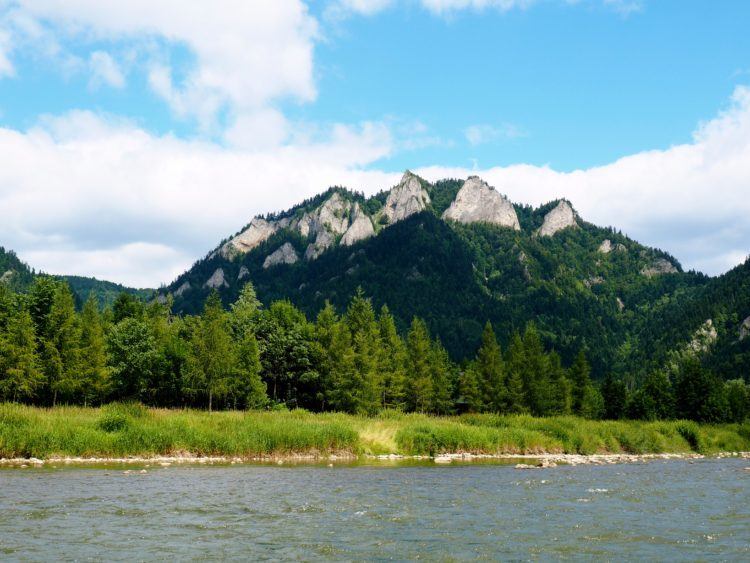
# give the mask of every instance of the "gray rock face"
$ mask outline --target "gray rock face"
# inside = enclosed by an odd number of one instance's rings
[[[242,265],[238,273],[237,280],[241,280],[249,276],[249,271],[246,266]]]
[[[421,211],[425,209],[430,202],[429,196],[422,186],[418,178],[407,170],[403,176],[399,184],[390,191],[383,210],[382,215],[387,218],[388,224],[392,224]]]
[[[281,222],[270,222],[260,217],[256,217],[251,222],[247,229],[231,239],[221,247],[220,252],[223,257],[230,258],[239,254],[244,254],[252,250],[273,235],[277,230],[283,226]]]
[[[605,239],[601,244],[598,249],[598,252],[605,254],[611,253],[612,249],[612,244],[610,240],[609,239]]]
[[[212,288],[213,289],[217,289],[225,287],[230,287],[226,280],[224,272],[222,268],[217,268],[208,280],[204,283],[204,287]]]
[[[316,258],[336,242],[336,236],[344,234],[350,227],[349,220],[352,204],[346,200],[338,192],[329,197],[324,203],[313,211],[302,216],[296,226],[301,235],[313,239],[306,250],[304,259],[311,260]]]
[[[739,330],[739,340],[741,341],[750,336],[750,315],[741,323]]]
[[[718,335],[717,331],[713,323],[712,319],[708,319],[694,333],[693,338],[688,347],[693,351],[697,353],[707,352],[717,339]]]
[[[617,296],[616,301],[619,311],[623,311],[625,309],[625,305],[619,296],[618,298]]]
[[[658,258],[649,266],[644,267],[641,271],[641,274],[647,277],[653,277],[659,275],[673,273],[677,273],[677,269],[669,260],[662,258]]]
[[[563,200],[545,216],[543,224],[537,232],[538,236],[551,236],[564,229],[571,227],[577,227],[577,224],[574,211],[568,202]]]
[[[352,223],[344,234],[340,243],[346,246],[350,246],[357,242],[368,238],[374,235],[375,233],[371,219],[364,213],[359,204],[355,204]]]
[[[482,222],[510,228],[520,230],[519,222],[514,208],[510,201],[478,177],[472,176],[465,181],[451,205],[443,214],[443,219],[464,223]]]
[[[11,269],[10,269],[6,271],[0,277],[0,283],[7,284],[5,283],[10,283],[15,275],[15,271]]]
[[[187,280],[180,285],[178,289],[174,291],[173,295],[178,298],[191,289],[191,285]]]
[[[263,268],[266,269],[281,264],[292,264],[297,262],[299,258],[296,251],[292,245],[288,242],[284,244],[271,254],[266,257],[263,264]]]

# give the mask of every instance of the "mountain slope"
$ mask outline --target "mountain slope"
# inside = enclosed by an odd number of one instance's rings
[[[659,250],[646,247],[609,228],[601,228],[584,221],[567,201],[555,201],[536,209],[513,204],[478,178],[430,183],[407,172],[397,186],[370,198],[336,187],[284,213],[254,219],[245,229],[223,243],[162,291],[173,295],[177,312],[196,313],[214,288],[228,304],[248,280],[253,282],[263,302],[286,298],[313,316],[328,300],[341,309],[360,285],[377,306],[388,303],[402,330],[414,314],[424,318],[457,360],[474,353],[484,321],[491,320],[503,342],[529,321],[536,322],[548,345],[557,349],[568,362],[580,347],[587,347],[597,377],[612,371],[624,373],[641,370],[628,344],[638,341],[660,303],[678,302],[711,282],[701,274],[683,272],[675,259]],[[666,354],[663,350],[653,350],[648,358]]]
[[[131,294],[143,300],[152,299],[155,290],[147,289],[134,289],[112,282],[104,281],[93,278],[78,276],[52,276],[68,283],[73,293],[78,307],[82,305],[93,292],[102,307],[112,304],[120,293],[126,293]],[[6,285],[11,289],[18,292],[24,292],[33,282],[36,277],[44,274],[36,272],[18,258],[14,252],[0,247],[0,282]]]

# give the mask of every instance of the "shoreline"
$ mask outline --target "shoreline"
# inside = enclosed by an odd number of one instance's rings
[[[516,469],[532,469],[551,468],[561,465],[575,466],[582,465],[609,465],[643,463],[659,460],[725,459],[729,458],[750,459],[750,451],[722,452],[706,455],[693,452],[630,454],[625,453],[579,454],[552,453],[526,454],[503,453],[499,454],[446,453],[433,456],[425,455],[384,454],[378,455],[367,454],[361,455],[345,452],[327,454],[309,453],[245,456],[200,456],[186,453],[178,455],[118,457],[52,457],[43,459],[35,458],[0,458],[0,468],[24,468],[62,465],[66,466],[119,465],[141,465],[149,467],[165,468],[175,465],[261,465],[308,464],[327,465],[353,463],[358,461],[387,462],[431,461],[435,464],[446,465],[454,463],[505,461],[510,465],[517,460]]]

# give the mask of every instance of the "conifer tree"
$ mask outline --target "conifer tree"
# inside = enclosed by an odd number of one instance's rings
[[[430,409],[432,413],[443,415],[450,414],[453,409],[453,403],[452,399],[453,393],[451,371],[451,363],[447,352],[438,339],[432,345],[430,353],[431,387],[432,391],[430,401]]]
[[[550,384],[549,401],[545,414],[550,415],[564,415],[570,413],[572,400],[571,395],[571,384],[565,374],[565,370],[562,368],[560,356],[554,351],[549,354],[549,380]]]
[[[414,317],[407,338],[408,368],[407,397],[407,406],[410,411],[425,412],[431,407],[432,389],[432,382],[430,360],[431,343],[428,330],[425,324],[421,319]]]
[[[475,413],[482,412],[484,407],[477,369],[474,363],[470,363],[460,374],[458,384],[458,399],[462,408],[471,413]]]
[[[0,399],[14,401],[33,398],[39,388],[43,385],[44,377],[40,367],[32,318],[26,308],[22,308],[16,314],[8,318],[6,328],[0,335]]]
[[[48,341],[52,347],[48,349],[50,363],[47,367],[48,385],[52,395],[52,403],[54,407],[59,396],[67,400],[75,399],[81,391],[82,382],[79,374],[80,362],[80,329],[75,309],[73,296],[67,284],[59,284],[55,294],[48,318]]]
[[[523,339],[523,350],[524,365],[521,371],[526,402],[530,412],[536,416],[543,416],[549,403],[549,394],[550,390],[549,379],[549,359],[544,350],[538,331],[533,323],[529,323],[526,328]]]
[[[380,394],[379,390],[381,386],[378,370],[378,359],[381,355],[379,330],[370,300],[364,297],[363,289],[359,288],[349,304],[345,318],[345,322],[351,334],[351,341],[355,359],[356,379],[356,386],[352,386],[356,407],[356,412],[367,413],[373,413],[380,405]]]
[[[525,388],[524,375],[526,372],[526,363],[524,345],[520,334],[515,331],[511,338],[508,350],[506,366],[508,373],[506,384],[506,399],[505,410],[510,413],[518,413],[527,412],[528,408],[528,403],[525,394]]]
[[[501,412],[505,406],[505,368],[501,350],[490,322],[488,320],[483,331],[481,345],[477,353],[476,364],[482,395],[482,402],[485,408],[495,412]]]
[[[386,408],[398,408],[403,406],[405,396],[406,366],[406,348],[403,341],[397,331],[394,319],[387,306],[383,304],[379,316],[378,321],[380,337],[380,355],[378,359],[378,368],[380,375],[380,381],[381,407]]]
[[[92,292],[84,305],[81,315],[80,349],[81,359],[80,373],[81,387],[81,394],[85,404],[95,403],[104,399],[108,391],[109,379],[109,374],[106,363],[106,345],[102,323],[96,298]]]
[[[585,352],[581,349],[578,353],[573,363],[568,372],[572,385],[572,409],[574,413],[580,415],[582,412],[587,391],[587,388],[591,385],[590,376],[590,367],[586,359]]]
[[[627,389],[624,383],[620,379],[615,379],[612,374],[608,374],[605,378],[602,387],[602,394],[605,406],[604,419],[617,420],[624,417],[627,403]]]

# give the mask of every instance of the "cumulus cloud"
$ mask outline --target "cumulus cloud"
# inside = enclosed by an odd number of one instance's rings
[[[256,214],[282,209],[331,185],[344,184],[370,192],[388,183],[388,174],[361,171],[363,166],[390,154],[392,142],[388,129],[379,123],[364,123],[358,126],[332,125],[325,137],[313,142],[252,151],[200,141],[185,141],[169,135],[156,136],[127,121],[86,112],[74,112],[61,117],[47,117],[25,132],[0,127],[0,204],[4,218],[0,225],[0,241],[34,266],[53,273],[75,273],[93,275],[135,285],[157,285],[168,281],[221,240],[246,224]],[[135,260],[136,249],[143,249],[145,255]]]
[[[129,0],[125,2],[104,2],[98,0],[8,0],[4,4],[3,33],[14,34],[21,41],[32,33],[73,37],[83,42],[104,41],[120,41],[143,47],[151,56],[155,39],[172,47],[185,47],[195,58],[195,63],[185,75],[175,80],[169,50],[151,61],[151,83],[177,113],[196,116],[204,122],[211,120],[220,108],[229,106],[234,112],[256,111],[275,98],[288,97],[304,101],[314,99],[316,92],[313,77],[313,50],[318,31],[317,23],[301,0],[279,0],[256,2],[241,0],[217,0],[210,2],[199,0]],[[7,55],[0,35],[0,65]]]
[[[476,146],[500,140],[509,140],[527,136],[527,132],[515,125],[507,123],[499,126],[495,126],[487,124],[477,124],[467,127],[464,131],[464,135],[467,140],[472,146]]]
[[[357,126],[334,125],[315,140],[253,150],[150,134],[130,122],[79,112],[60,117],[47,117],[26,132],[0,128],[0,207],[4,212],[0,240],[38,268],[53,272],[94,275],[130,284],[151,286],[170,281],[180,271],[248,222],[255,214],[284,209],[333,185],[342,185],[371,194],[397,183],[401,171],[386,172],[370,168],[376,161],[391,154],[398,141],[383,123],[363,123]],[[415,170],[430,180],[479,174],[516,202],[537,205],[559,197],[568,197],[586,221],[617,227],[644,243],[670,251],[687,267],[717,274],[742,261],[750,250],[750,198],[746,197],[750,179],[750,88],[737,87],[726,110],[697,127],[691,143],[626,156],[608,165],[570,172],[523,164],[479,170],[433,166]]]
[[[109,53],[102,51],[94,51],[89,58],[89,64],[92,75],[90,82],[91,88],[97,88],[101,85],[104,84],[114,88],[122,88],[125,84],[125,77],[117,62],[112,57]]]
[[[569,198],[585,219],[600,225],[612,225],[646,244],[655,245],[673,253],[685,266],[714,274],[722,272],[742,261],[750,252],[750,198],[747,193],[750,182],[750,87],[738,87],[732,95],[729,106],[715,118],[697,126],[691,143],[674,146],[664,150],[647,151],[622,158],[608,165],[570,172],[559,172],[545,166],[518,165],[475,171],[462,168],[428,167],[419,171],[431,180],[446,177],[463,177],[476,172],[515,201],[537,205],[561,197]]]

